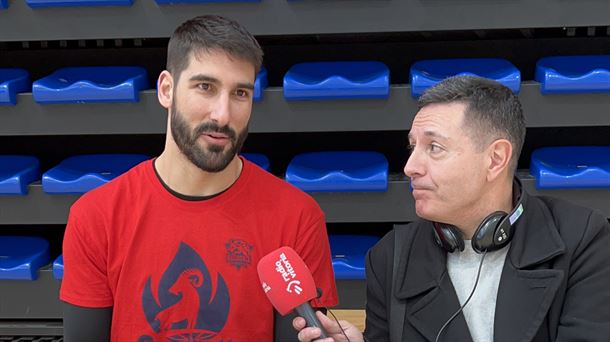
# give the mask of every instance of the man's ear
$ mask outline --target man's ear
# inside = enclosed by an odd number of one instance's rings
[[[488,149],[488,159],[487,176],[488,180],[493,180],[495,179],[510,167],[513,147],[511,143],[506,139],[498,139],[491,143]]]
[[[173,93],[174,81],[172,76],[168,70],[163,70],[159,76],[157,83],[157,93],[159,102],[163,107],[167,109],[171,107],[173,99]]]

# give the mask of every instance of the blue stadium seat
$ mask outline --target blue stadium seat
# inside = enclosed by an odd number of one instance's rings
[[[4,9],[8,8],[8,0],[0,0],[0,9]]]
[[[52,270],[54,278],[59,280],[63,279],[64,267],[63,259],[63,255],[61,255],[57,257],[53,263]]]
[[[262,100],[263,99],[264,91],[268,86],[267,69],[263,66],[260,71],[257,75],[254,86],[254,93],[253,98],[254,102],[258,102]]]
[[[263,169],[267,171],[271,170],[270,169],[270,162],[267,156],[263,154],[253,153],[241,153],[241,156],[257,165]]]
[[[260,2],[263,0],[155,0],[157,4],[162,5],[169,5],[183,3],[229,3],[240,2],[244,3],[253,2]]]
[[[536,182],[536,187],[540,189],[581,188],[610,188],[610,146],[575,146],[573,147],[546,147],[537,149],[532,153],[531,160],[530,171]]]
[[[299,154],[292,159],[288,166],[285,180],[305,191],[314,192],[350,192],[387,191],[388,182],[388,162],[384,155],[377,152],[343,151],[345,152],[319,152]]]
[[[541,59],[537,62],[535,80],[541,83],[541,91],[543,94],[560,93],[585,93],[610,92],[610,55],[591,55],[589,56],[566,56],[546,57]]]
[[[28,185],[34,181],[40,179],[39,161],[36,157],[15,155],[0,155],[0,195],[26,195],[28,192]]]
[[[44,192],[54,194],[81,194],[86,192],[106,183],[140,163],[150,158],[146,155],[134,154],[96,154],[94,155],[81,155],[68,158],[64,160],[58,165],[45,172],[42,177],[42,187]]]
[[[389,68],[381,62],[367,61],[358,61],[356,62],[319,62],[303,63],[292,66],[284,76],[283,87],[284,98],[288,100],[311,100],[334,99],[360,99],[375,98],[384,99],[389,96]]]
[[[467,59],[446,59],[426,60],[418,61],[412,65],[410,71],[411,93],[413,98],[417,98],[422,95],[425,90],[430,87],[449,77],[466,75],[483,77],[497,81],[509,88],[515,93],[518,94],[520,90],[521,76],[520,72],[513,64],[506,60],[493,58],[469,58]]]
[[[37,237],[15,236],[0,236],[0,280],[36,280],[38,276],[38,272],[41,267],[47,265],[50,261],[49,248],[49,244],[45,239]]]
[[[147,72],[144,68],[136,67],[117,66],[115,67],[72,67],[59,69],[47,77],[34,81],[32,88],[32,93],[36,102],[44,104],[65,103],[121,102],[139,102],[139,91],[143,90],[148,88]]]
[[[16,96],[17,93],[27,92],[31,90],[31,85],[28,71],[17,68],[0,68],[0,105],[15,105],[17,101]]]
[[[378,237],[365,235],[329,235],[329,239],[332,257],[332,263],[336,280],[358,280],[365,279],[365,256],[367,252],[379,239]]]
[[[133,4],[133,0],[26,0],[26,3],[32,8],[60,7],[79,7],[102,6],[130,6]]]

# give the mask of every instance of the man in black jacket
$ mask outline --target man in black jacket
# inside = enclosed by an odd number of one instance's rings
[[[421,219],[387,234],[367,255],[367,283],[366,328],[363,336],[350,322],[342,321],[340,326],[318,312],[319,319],[334,341],[409,341],[507,341],[593,341],[608,342],[610,337],[610,224],[601,213],[553,198],[530,196],[522,190],[515,173],[525,134],[525,125],[520,103],[509,89],[493,81],[475,77],[452,77],[429,89],[419,100],[419,109],[409,134],[411,154],[404,171],[411,181],[417,214]],[[304,328],[304,320],[300,317],[292,321],[301,341],[313,341],[319,336],[319,328]]]

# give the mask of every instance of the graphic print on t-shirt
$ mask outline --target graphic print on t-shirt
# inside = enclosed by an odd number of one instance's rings
[[[251,244],[244,240],[235,238],[236,239],[230,239],[225,245],[227,252],[226,259],[229,264],[237,268],[238,270],[242,267],[247,267],[252,263],[251,253],[254,247]]]
[[[164,337],[169,341],[204,341],[212,339],[223,329],[229,313],[230,305],[229,291],[225,282],[221,275],[211,276],[209,270],[199,254],[185,243],[181,242],[178,251],[167,269],[163,273],[157,287],[157,296],[153,292],[152,276],[149,276],[142,291],[142,307],[148,323],[157,337]],[[139,338],[138,342],[155,341],[152,336],[144,335]]]

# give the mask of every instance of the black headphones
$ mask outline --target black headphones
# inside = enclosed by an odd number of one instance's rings
[[[513,234],[513,226],[523,212],[523,208],[521,192],[521,182],[516,178],[514,178],[513,187],[513,201],[514,205],[512,211],[508,213],[501,211],[497,211],[490,214],[480,223],[473,236],[471,242],[473,250],[478,253],[497,250],[502,248],[508,244],[512,238]],[[456,249],[463,252],[465,245],[461,231],[455,226],[443,223],[433,222],[434,229],[435,241],[439,246],[448,252],[453,253]]]

